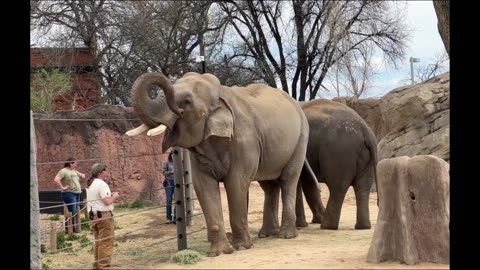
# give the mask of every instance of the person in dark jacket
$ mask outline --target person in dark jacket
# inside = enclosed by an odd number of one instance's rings
[[[173,207],[173,219],[172,216],[172,204],[174,197],[174,165],[172,156],[172,152],[170,152],[170,153],[167,160],[163,165],[162,171],[165,178],[163,183],[164,189],[165,187],[166,199],[166,212],[167,224],[177,223],[176,222],[176,218],[175,207]]]

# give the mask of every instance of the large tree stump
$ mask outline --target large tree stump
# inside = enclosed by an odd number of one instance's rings
[[[449,223],[450,219],[449,206],[449,164],[442,159],[431,155],[421,155],[410,158],[405,156],[381,160],[377,165],[378,180],[379,212],[376,226],[366,261],[373,262],[380,262],[388,260],[398,260],[407,264],[413,264],[420,262],[449,263]]]

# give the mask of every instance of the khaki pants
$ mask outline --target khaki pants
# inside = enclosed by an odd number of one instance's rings
[[[108,269],[111,265],[111,258],[113,254],[114,234],[114,223],[112,215],[110,212],[102,212],[102,218],[99,220],[98,216],[95,213],[94,219],[90,221],[91,226],[93,231],[95,240],[94,249],[94,258],[95,260],[93,264],[94,269]]]

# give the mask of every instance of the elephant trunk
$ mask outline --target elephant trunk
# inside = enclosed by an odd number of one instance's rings
[[[136,80],[132,88],[133,100],[133,108],[145,125],[150,128],[154,128],[161,124],[165,124],[170,129],[172,128],[177,118],[182,114],[183,110],[178,108],[176,105],[172,86],[166,77],[160,73],[145,73]],[[164,93],[160,92],[157,98],[153,100],[149,97],[148,92],[150,85],[155,85],[161,88]]]

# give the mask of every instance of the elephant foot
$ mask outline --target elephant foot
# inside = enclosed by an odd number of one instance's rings
[[[233,253],[235,251],[234,250],[228,241],[221,241],[219,242],[211,245],[211,246],[207,253],[208,258],[209,257],[213,257],[221,255],[222,253],[229,254]]]
[[[312,219],[312,223],[317,224],[321,224],[322,223],[322,219],[319,217],[315,217],[315,215]]]
[[[371,225],[370,221],[366,222],[361,222],[363,223],[358,222],[356,223],[355,228],[357,230],[371,229]]]
[[[284,228],[280,229],[278,236],[279,238],[283,238],[288,239],[294,238],[298,236],[298,233],[295,227],[291,228]]]
[[[297,219],[296,222],[296,227],[308,227],[308,224],[305,219]]]
[[[251,241],[248,236],[248,239],[244,239],[244,237],[238,239],[236,238],[235,237],[231,243],[234,249],[238,250],[243,247],[245,249],[250,249],[253,245],[252,241]]]
[[[334,225],[322,223],[320,227],[321,229],[328,230],[338,230],[338,224],[336,225]]]
[[[261,238],[265,238],[271,236],[277,236],[279,233],[279,228],[268,228],[262,227],[258,234],[258,237]]]

